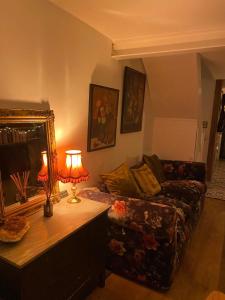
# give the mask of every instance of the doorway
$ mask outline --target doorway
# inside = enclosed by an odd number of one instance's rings
[[[222,80],[217,80],[216,85],[214,99],[212,116],[210,136],[208,152],[207,163],[207,171],[208,189],[207,196],[213,198],[225,200],[225,95],[222,91]]]

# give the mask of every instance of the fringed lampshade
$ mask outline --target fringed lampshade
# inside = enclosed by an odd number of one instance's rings
[[[51,199],[52,188],[51,184],[49,180],[48,167],[48,158],[47,151],[43,151],[41,152],[42,158],[42,165],[41,169],[38,174],[37,179],[38,181],[42,182],[46,195],[46,202],[44,206],[44,216],[49,217],[51,217],[53,214],[53,205]]]
[[[73,196],[72,198],[68,200],[68,202],[73,203],[77,203],[81,200],[76,196],[76,184],[81,182],[83,181],[87,181],[89,177],[89,174],[87,170],[83,167],[81,157],[81,151],[79,150],[69,150],[65,152],[66,156],[65,167],[59,172],[58,176],[58,180],[59,180],[64,183],[69,183],[69,182],[73,184],[72,188],[72,192]]]
[[[49,181],[48,180],[48,166],[47,151],[43,151],[41,152],[42,158],[42,167],[38,174],[38,181],[45,182]]]

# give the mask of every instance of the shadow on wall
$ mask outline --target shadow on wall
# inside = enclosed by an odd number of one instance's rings
[[[120,79],[118,76],[118,65],[114,64],[110,65],[97,64],[94,69],[91,77],[91,81],[90,83],[101,85],[113,88],[118,88],[120,85]],[[113,72],[113,65],[115,68],[115,72]],[[122,72],[122,68],[121,66],[121,70]],[[117,74],[117,77],[114,77],[116,76]]]
[[[141,163],[142,157],[141,158],[138,156],[133,156],[131,157],[127,156],[126,158],[126,162],[130,167],[135,165]]]
[[[49,110],[50,108],[49,102],[47,101],[36,102],[32,102],[28,100],[23,100],[5,99],[1,99],[0,102],[0,108],[3,109],[25,109],[44,110]]]

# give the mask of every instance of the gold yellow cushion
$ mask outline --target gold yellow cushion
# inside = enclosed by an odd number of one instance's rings
[[[110,173],[102,174],[100,176],[104,182],[109,192],[114,194],[119,195],[130,197],[138,197],[141,191],[140,190],[132,175],[129,170],[128,166],[124,163]]]
[[[151,170],[146,164],[144,164],[138,168],[132,168],[131,171],[134,177],[142,191],[142,192],[151,196],[152,196],[160,192],[161,191],[161,187],[159,183]]]

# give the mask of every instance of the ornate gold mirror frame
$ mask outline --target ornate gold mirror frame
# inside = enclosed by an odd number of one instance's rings
[[[23,141],[23,131],[25,136],[33,130],[43,130],[43,138],[46,142],[46,150],[48,154],[48,165],[49,183],[52,188],[52,198],[53,202],[59,201],[59,189],[57,179],[57,167],[56,148],[54,126],[54,114],[52,110],[35,110],[13,109],[0,109],[0,132],[0,147],[6,146],[11,147],[23,144],[28,148],[26,144],[27,136]],[[16,214],[20,214],[29,213],[43,204],[46,199],[45,194],[37,193],[36,195],[24,203],[14,203],[4,207],[4,212],[5,216]],[[40,148],[42,147],[37,147],[41,141],[37,139],[32,149],[33,149],[29,154],[29,158],[33,152],[38,151],[34,148]],[[0,167],[1,173],[4,173],[2,169],[5,161],[2,157],[3,164],[0,160]],[[5,141],[4,130],[9,132],[10,139],[6,137],[6,143]],[[22,134],[22,139],[20,136],[18,141],[16,135]],[[20,130],[21,126],[26,129]],[[4,192],[4,181],[3,183],[3,194]],[[20,159],[19,154],[16,159]],[[10,157],[6,158],[10,160]],[[6,198],[5,194],[3,198]]]

